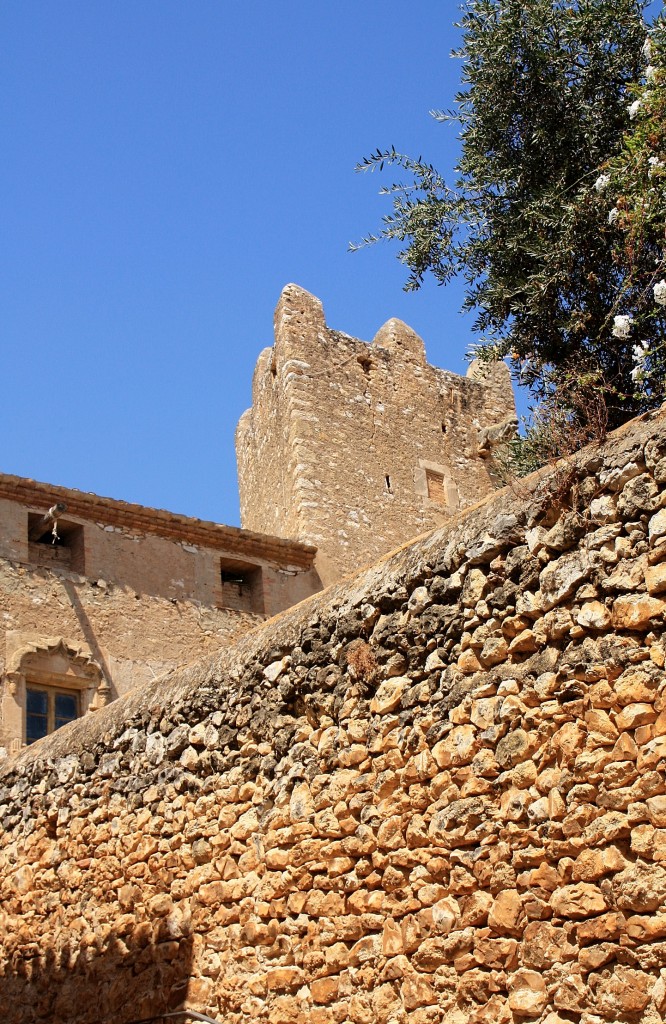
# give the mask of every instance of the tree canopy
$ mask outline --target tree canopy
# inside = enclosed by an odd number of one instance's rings
[[[639,119],[631,120],[632,84],[642,80],[646,65],[644,3],[637,0],[466,0],[462,9],[461,86],[451,111],[433,111],[435,118],[459,124],[462,149],[455,182],[450,186],[433,165],[390,149],[372,154],[358,166],[364,171],[399,165],[410,177],[382,189],[393,201],[380,232],[363,239],[362,245],[389,238],[403,243],[399,256],[410,270],[406,288],[418,288],[428,272],[441,284],[461,273],[468,284],[464,308],[475,311],[481,356],[509,359],[517,376],[541,398],[564,392],[565,380],[584,374],[604,393],[609,426],[616,425],[657,399],[655,374],[651,389],[637,387],[635,348],[640,339],[633,309],[646,285],[645,262],[664,250],[657,216],[649,245],[644,235],[623,247],[632,209],[638,224],[645,196],[634,203],[627,190],[617,200],[618,217],[609,216],[608,193],[595,188],[602,172],[617,183],[629,165],[622,163],[623,140],[629,128],[646,125],[650,105],[641,99]],[[662,161],[664,123],[649,155]],[[661,331],[661,312],[643,320]],[[622,331],[617,315],[630,317],[629,330]],[[654,204],[663,207],[663,182]]]

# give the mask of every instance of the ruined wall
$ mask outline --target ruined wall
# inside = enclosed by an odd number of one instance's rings
[[[236,647],[133,693],[29,748],[0,774],[0,982],[6,1024],[120,1024],[182,1005],[216,1016],[226,1024],[390,1024],[481,1024],[516,1021],[655,1024],[666,1016],[666,699],[663,628],[666,597],[666,413],[619,431],[606,445],[491,498],[346,583],[335,586],[242,638]]]
[[[317,564],[325,584],[378,558],[395,546],[440,523],[457,510],[476,501],[493,489],[487,454],[488,429],[516,416],[508,368],[502,363],[483,370],[474,363],[466,379],[427,364],[423,342],[406,324],[391,319],[377,334],[371,345],[327,328],[320,301],[294,285],[285,287],[275,313],[275,345],[261,353],[254,375],[252,408],[243,415],[236,432],[242,526],[249,529],[306,540],[318,547]]]

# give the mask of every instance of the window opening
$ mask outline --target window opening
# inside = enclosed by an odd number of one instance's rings
[[[371,359],[368,356],[360,355],[357,357],[357,361],[361,367],[365,375],[369,376],[372,365]]]
[[[84,575],[84,544],[83,527],[79,524],[59,518],[57,512],[58,506],[54,506],[48,513],[28,513],[28,544],[30,560],[35,564],[57,566],[71,570]]]
[[[221,607],[262,614],[264,610],[262,572],[261,567],[254,564],[228,559],[220,559],[220,565]]]
[[[387,474],[385,477],[385,485],[388,492],[392,494],[393,493],[392,488],[391,482],[390,475]]]
[[[28,684],[26,688],[26,743],[29,744],[51,733],[57,729],[80,716],[79,692],[49,687],[38,687]]]
[[[438,504],[443,505],[447,504],[444,475],[431,470],[426,470],[426,480],[428,497]]]
[[[442,422],[441,425],[441,429],[443,434],[446,434],[447,430],[447,426],[445,422]]]

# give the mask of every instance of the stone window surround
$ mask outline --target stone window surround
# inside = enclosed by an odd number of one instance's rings
[[[428,472],[440,475],[443,479],[443,486],[446,497],[446,508],[456,511],[459,507],[459,497],[457,488],[450,475],[450,470],[446,466],[427,460],[419,459],[417,467],[414,472],[414,481],[415,493],[423,497],[430,506],[441,508],[443,507],[429,496],[427,477]]]
[[[24,645],[12,653],[4,675],[6,694],[13,699],[20,715],[20,736],[15,733],[10,742],[10,754],[16,753],[26,745],[26,691],[31,685],[38,689],[78,691],[79,696],[79,711],[80,717],[108,703],[111,691],[100,667],[83,647],[70,644],[62,636],[37,641]],[[50,669],[49,664],[57,659],[62,663],[63,658],[68,664],[66,672]],[[38,662],[32,666],[31,661]]]

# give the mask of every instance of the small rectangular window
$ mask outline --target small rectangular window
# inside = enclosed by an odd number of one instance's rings
[[[253,564],[230,559],[220,559],[220,582],[221,594],[220,607],[250,612],[257,614],[264,614],[263,582],[261,567]]]
[[[447,503],[444,475],[431,470],[426,470],[426,478],[428,497],[438,504],[445,506]]]
[[[28,513],[28,535],[30,560],[35,564],[68,569],[79,574],[84,574],[84,538],[82,525],[61,519],[47,521],[44,513]]]
[[[62,690],[49,687],[36,687],[28,685],[26,689],[26,743],[29,744],[49,734],[55,730],[80,716],[79,694],[77,691]]]

